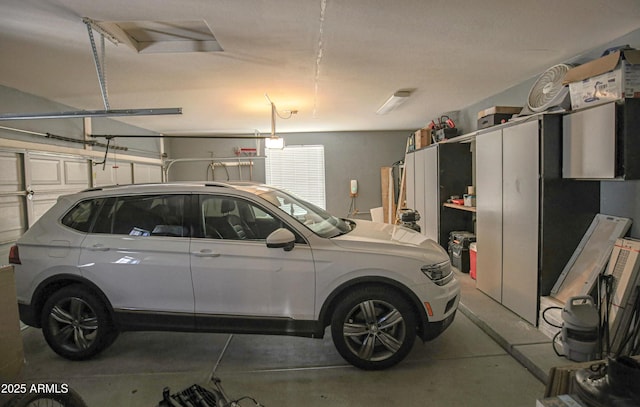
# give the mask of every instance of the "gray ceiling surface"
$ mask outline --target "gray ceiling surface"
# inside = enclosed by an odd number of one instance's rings
[[[124,118],[125,122],[165,134],[245,133],[254,129],[269,134],[271,127],[271,108],[265,97],[266,93],[284,116],[289,109],[299,111],[289,120],[277,119],[278,132],[343,131],[404,129],[420,128],[443,112],[461,109],[542,73],[547,68],[610,42],[640,27],[640,0],[539,0],[535,1],[403,0],[1,0],[0,5],[0,84],[84,110],[105,109],[84,17],[90,18],[120,40],[117,45],[107,40],[104,49],[108,98],[111,109],[182,107],[183,115]],[[376,109],[397,90],[413,91],[407,102],[387,115],[376,115]],[[101,54],[100,34],[94,30],[98,53]]]

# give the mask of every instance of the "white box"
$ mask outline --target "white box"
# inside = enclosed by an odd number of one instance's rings
[[[640,98],[640,50],[626,50],[615,52],[571,69],[566,74],[563,82],[569,85],[572,109],[578,109],[597,105],[624,98]]]

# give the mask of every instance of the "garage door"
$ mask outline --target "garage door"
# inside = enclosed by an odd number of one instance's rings
[[[88,188],[90,183],[89,161],[78,157],[0,150],[0,264],[7,263],[10,246],[41,216],[54,204],[60,195],[72,193]]]
[[[4,150],[0,149],[0,265],[8,263],[8,256],[11,245],[41,216],[55,203],[59,196],[74,193],[93,186],[139,183],[162,182],[162,167],[158,165],[124,162],[108,162],[105,166],[93,164],[91,160],[77,156],[71,156],[49,153],[36,153],[22,150],[18,151]]]
[[[29,225],[31,225],[54,204],[59,196],[80,191],[90,186],[89,169],[89,160],[55,155],[25,153],[25,164],[26,182],[28,195],[27,210]]]
[[[23,155],[16,153],[0,151],[0,264],[7,264],[9,249],[15,240],[23,234],[27,227],[26,194],[24,179],[24,170]]]
[[[158,183],[162,182],[162,167],[157,165],[151,165],[145,164],[133,163],[133,175],[134,183],[138,184],[141,183]]]
[[[162,167],[157,165],[108,160],[105,165],[94,163],[93,172],[93,186],[98,186],[119,185],[147,183],[157,183],[162,182]]]

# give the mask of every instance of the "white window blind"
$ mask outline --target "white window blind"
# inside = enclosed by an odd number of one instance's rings
[[[283,149],[266,149],[265,171],[267,184],[283,188],[308,201],[326,210],[324,154],[324,145],[301,145],[299,146],[287,146]]]

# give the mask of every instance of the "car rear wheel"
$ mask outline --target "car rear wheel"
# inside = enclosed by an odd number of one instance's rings
[[[7,407],[87,407],[86,403],[78,393],[67,385],[60,383],[48,382],[50,383],[37,383],[37,392],[28,392],[24,394],[20,394],[12,397],[7,403],[2,406]]]
[[[361,288],[345,296],[338,304],[333,315],[331,323],[332,338],[337,349],[343,358],[353,365],[361,369],[372,370],[384,369],[392,366],[404,359],[411,349],[414,343],[416,335],[416,317],[411,305],[398,293],[383,287],[373,286]]]
[[[73,360],[89,359],[107,347],[116,339],[118,332],[114,329],[107,309],[103,302],[92,293],[80,285],[73,285],[61,289],[53,294],[45,303],[42,313],[42,331],[47,342],[54,351],[65,358]]]

